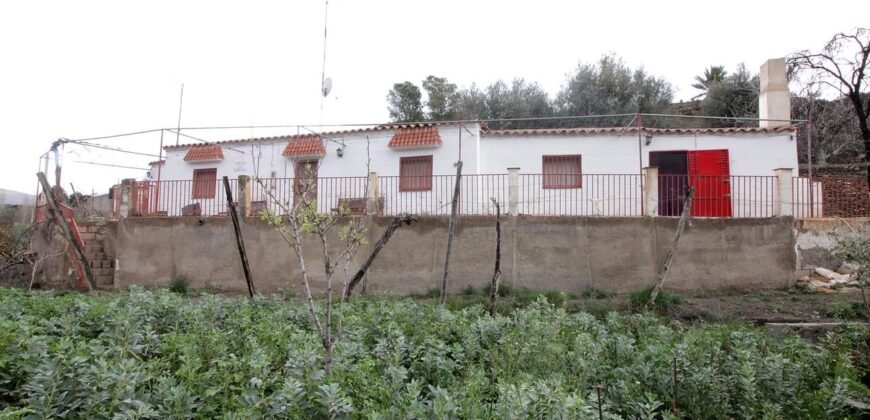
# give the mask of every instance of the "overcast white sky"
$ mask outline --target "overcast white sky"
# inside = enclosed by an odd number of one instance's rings
[[[870,1],[752,1],[702,2],[678,1],[497,1],[329,0],[329,33],[326,72],[335,82],[321,118],[319,94],[323,35],[323,1],[149,1],[137,2],[111,1],[3,1],[0,5],[0,140],[3,146],[0,187],[34,193],[38,160],[57,137],[78,138],[176,126],[180,84],[185,83],[183,126],[297,124],[386,122],[385,95],[394,82],[408,80],[418,83],[429,74],[441,75],[462,86],[518,77],[536,81],[553,94],[580,60],[590,62],[611,51],[623,57],[632,66],[641,66],[675,84],[678,100],[696,95],[690,81],[708,65],[721,63],[730,69],[742,61],[755,71],[764,60],[804,48],[818,49],[835,33],[868,24]],[[64,160],[64,187],[71,180],[79,190],[103,192],[120,178],[143,176],[145,172],[87,165],[76,161],[100,162],[142,167],[153,158],[66,146]],[[149,134],[99,143],[157,154],[159,135]],[[296,130],[247,129],[233,132],[188,132],[211,140],[277,134]]]

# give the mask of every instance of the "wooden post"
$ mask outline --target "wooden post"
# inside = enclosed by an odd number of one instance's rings
[[[662,288],[678,244],[684,230],[686,222],[691,212],[691,208],[693,197],[695,191],[694,187],[689,187],[681,217],[678,223],[676,234],[674,241],[666,256],[665,260],[659,273],[654,287],[651,292],[649,301],[647,307],[653,305]]]
[[[456,216],[458,208],[458,202],[460,191],[460,185],[463,162],[458,160],[457,165],[457,170],[455,186],[451,206],[451,214],[448,226],[448,236],[446,253],[445,258],[445,262],[440,294],[439,304],[443,305],[446,301],[447,295],[447,284],[449,269],[449,262],[452,249],[452,244],[456,220]]]
[[[495,198],[491,198],[491,200],[495,206],[496,210],[496,240],[495,265],[493,277],[491,281],[490,294],[489,314],[494,317],[496,313],[496,308],[498,297],[498,290],[500,277],[501,273],[500,268],[500,240],[501,236],[500,223],[500,207],[498,202]]]
[[[403,223],[409,225],[418,220],[412,216],[407,215],[402,217],[395,217],[387,227],[382,235],[375,245],[374,248],[369,256],[348,284],[344,298],[348,299],[351,295],[353,288],[366,276],[368,268],[370,267],[374,260],[393,234]]]
[[[38,171],[37,175],[47,202],[50,208],[50,212],[54,220],[61,228],[63,234],[73,249],[83,269],[87,282],[90,291],[94,290],[97,286],[91,269],[88,261],[79,243],[75,241],[70,227],[60,210],[55,200],[50,191],[50,188],[44,173]]]
[[[244,243],[240,229],[236,205],[233,201],[232,192],[229,183],[228,177],[224,175],[223,180],[227,198],[229,210],[233,224],[234,232],[246,281],[249,294],[252,299],[256,291],[252,280]]]

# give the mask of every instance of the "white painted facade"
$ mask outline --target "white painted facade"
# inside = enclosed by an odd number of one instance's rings
[[[643,130],[639,140],[635,129],[610,131],[576,129],[556,134],[546,130],[485,131],[477,124],[438,124],[437,128],[442,142],[439,146],[392,148],[388,146],[397,128],[380,128],[320,134],[327,153],[318,159],[318,203],[323,212],[337,208],[339,198],[364,198],[368,171],[379,175],[378,196],[384,201],[384,213],[448,214],[455,178],[455,162],[460,158],[460,143],[464,177],[460,205],[463,214],[490,214],[494,211],[489,197],[496,197],[505,207],[509,192],[508,168],[519,168],[518,186],[519,214],[540,214],[638,216],[644,214],[642,168],[649,166],[650,152],[728,149],[730,175],[771,177],[731,186],[733,215],[772,214],[774,209],[773,170],[781,168],[797,168],[797,149],[795,132],[789,129],[749,129]],[[294,160],[281,155],[293,136],[221,142],[224,158],[218,161],[186,162],[184,158],[190,146],[171,146],[166,148],[165,163],[159,172],[161,182],[160,203],[155,206],[170,215],[180,214],[180,206],[200,202],[208,214],[226,211],[220,191],[213,199],[195,199],[170,180],[191,180],[195,169],[216,168],[218,181],[225,175],[233,179],[243,175],[262,178],[262,184],[254,184],[252,200],[280,212],[280,204],[291,206]],[[583,185],[578,188],[542,189],[542,161],[544,155],[581,155]],[[405,157],[432,155],[432,187],[430,191],[403,192],[399,190],[400,158]],[[158,167],[151,169],[151,180],[157,181]],[[271,196],[265,193],[263,186],[271,190]]]

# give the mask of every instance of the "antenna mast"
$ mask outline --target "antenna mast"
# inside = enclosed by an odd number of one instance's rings
[[[321,76],[320,107],[320,122],[322,125],[322,119],[324,99],[327,93],[325,89],[325,84],[326,80],[325,73],[326,53],[327,41],[327,33],[328,11],[328,0],[325,0],[324,11],[324,34],[323,49],[322,72]]]
[[[179,144],[180,133],[181,125],[182,109],[183,103],[184,85],[182,82],[180,92],[179,108],[177,125],[176,136],[176,146],[180,145]],[[161,136],[163,134],[161,130]],[[162,148],[161,151],[162,154]]]

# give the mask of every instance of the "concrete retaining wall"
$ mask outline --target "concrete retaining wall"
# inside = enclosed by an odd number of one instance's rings
[[[834,250],[840,238],[848,238],[861,236],[866,237],[870,236],[870,218],[830,218],[828,219],[815,219],[799,220],[795,221],[796,239],[797,268],[811,269],[815,267],[821,267],[836,270],[843,261],[834,254]]]
[[[623,292],[640,289],[653,283],[659,266],[672,242],[677,220],[672,218],[524,217],[502,218],[502,261],[503,281],[514,286],[545,290],[578,291],[589,285],[611,292]],[[769,289],[785,287],[792,283],[796,266],[794,221],[790,218],[768,219],[696,219],[689,222],[667,282],[669,288],[683,291]],[[116,287],[127,287],[131,285],[162,286],[176,276],[186,277],[194,288],[208,287],[235,292],[245,292],[245,284],[229,218],[129,218],[118,223],[116,247]],[[399,229],[374,263],[368,278],[368,290],[373,293],[402,294],[421,292],[439,286],[443,268],[448,218],[422,218],[419,223]],[[252,218],[245,221],[243,230],[255,283],[260,292],[269,293],[287,289],[299,294],[301,276],[296,257],[278,233],[260,221]],[[479,287],[487,285],[492,275],[494,259],[494,218],[465,216],[457,225],[450,275],[450,291],[456,293],[468,285]],[[312,236],[308,241],[306,262],[315,286],[323,290],[322,259]],[[374,219],[369,234],[369,244],[373,244],[390,220]],[[368,244],[357,255],[357,261],[363,260],[371,251]],[[339,271],[335,278],[340,281],[344,274]]]

